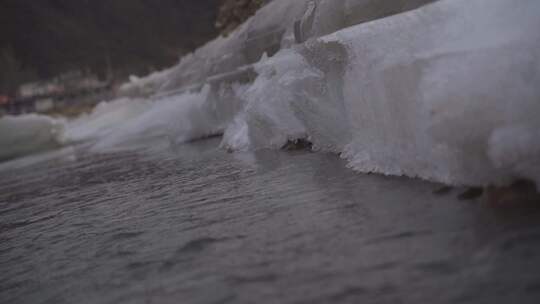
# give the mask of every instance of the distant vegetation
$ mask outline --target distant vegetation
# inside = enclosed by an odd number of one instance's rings
[[[17,88],[19,84],[28,81],[32,81],[38,78],[36,71],[30,67],[24,65],[18,60],[12,47],[8,46],[0,50],[0,95],[7,94],[13,94]]]
[[[21,83],[52,77],[71,70],[82,70],[94,73],[104,77],[110,67],[117,78],[122,78],[130,74],[144,75],[154,69],[160,69],[176,63],[180,56],[192,50],[221,33],[228,34],[255,13],[257,9],[271,0],[76,0],[0,0],[0,94],[13,94]]]
[[[121,77],[131,73],[144,74],[153,69],[161,68],[174,64],[182,54],[190,51],[218,34],[215,24],[218,8],[223,0],[122,0],[1,0],[0,8],[0,94],[11,92],[20,81],[51,77],[66,71],[74,69],[89,70],[100,75],[104,75],[109,66]]]

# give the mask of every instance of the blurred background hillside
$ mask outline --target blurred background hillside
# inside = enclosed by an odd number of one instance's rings
[[[182,54],[189,52],[222,32],[228,33],[253,13],[264,2],[259,0],[85,0],[0,0],[0,93],[13,94],[19,85],[26,82],[49,78],[73,70],[80,70],[104,77],[111,70],[116,78],[123,78],[130,74],[142,75],[174,64]]]

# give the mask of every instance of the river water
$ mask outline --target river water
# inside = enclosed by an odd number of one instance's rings
[[[413,303],[540,303],[540,213],[538,209],[494,209],[475,200],[461,201],[456,198],[464,189],[454,189],[444,194],[434,194],[441,185],[412,179],[361,174],[351,171],[336,155],[298,151],[263,151],[247,153],[230,153],[218,148],[219,140],[211,139],[164,149],[155,145],[152,149],[90,154],[76,148],[69,148],[42,156],[13,161],[0,166],[0,303]]]

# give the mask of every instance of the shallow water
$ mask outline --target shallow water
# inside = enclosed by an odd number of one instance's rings
[[[166,149],[88,155],[73,148],[37,158],[0,165],[0,303],[538,303],[540,295],[540,213],[538,209],[495,210],[474,201],[460,201],[456,199],[463,189],[455,189],[443,195],[433,194],[441,185],[410,179],[359,174],[345,167],[345,163],[334,155],[318,153],[271,151],[231,154],[217,148],[219,140],[208,140]]]

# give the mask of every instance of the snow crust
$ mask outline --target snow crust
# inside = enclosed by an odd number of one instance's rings
[[[292,140],[306,139],[313,143],[314,150],[338,153],[357,171],[414,177],[450,184],[481,185],[508,183],[517,178],[528,178],[540,185],[540,34],[540,2],[535,0],[444,0],[425,5],[431,1],[382,1],[339,0],[333,1],[275,0],[228,37],[220,37],[188,56],[167,73],[152,77],[161,89],[153,99],[124,99],[101,105],[91,115],[67,123],[61,137],[64,142],[94,141],[92,150],[101,151],[149,144],[156,139],[164,140],[172,145],[223,133],[221,147],[230,150],[279,149]]]
[[[121,98],[108,102],[102,102],[97,105],[90,114],[85,114],[73,120],[64,122],[65,126],[60,138],[63,143],[70,144],[88,141],[94,141],[105,137],[114,132],[127,122],[135,119],[147,111],[150,107],[151,103],[148,99],[136,98]]]
[[[133,75],[129,77],[129,81],[123,84],[119,87],[119,91],[121,95],[126,96],[148,96],[154,94],[161,86],[163,82],[168,80],[172,71],[171,69],[165,69],[163,70],[154,72],[144,77],[138,77]]]
[[[237,149],[279,147],[288,139],[305,136],[312,141],[317,149],[339,152],[348,160],[351,167],[359,171],[416,177],[452,184],[486,185],[506,183],[515,178],[529,178],[539,182],[540,160],[540,33],[532,29],[540,28],[540,3],[532,0],[513,3],[503,0],[488,1],[484,0],[466,1],[455,0],[438,2],[407,13],[348,28],[279,53],[258,65],[259,76],[247,91],[245,109],[226,132],[223,145]]]

